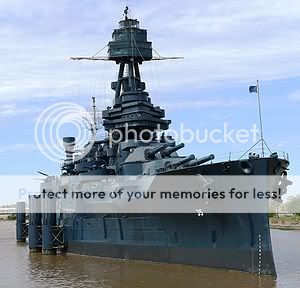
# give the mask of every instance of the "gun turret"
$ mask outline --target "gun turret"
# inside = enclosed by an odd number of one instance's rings
[[[73,156],[75,144],[75,137],[64,137],[63,140],[63,145],[65,149],[66,157],[65,163],[70,164],[73,160]]]
[[[214,159],[216,157],[212,154],[209,155],[195,160],[194,160],[186,164],[185,166],[197,166],[202,164],[206,162]]]
[[[195,159],[195,155],[191,154],[191,155],[183,159],[176,162],[170,163],[167,164],[167,167],[170,168],[176,168],[185,164],[186,163],[187,163]]]
[[[181,143],[175,146],[161,151],[162,158],[163,157],[167,157],[169,156],[174,152],[184,147],[185,146],[184,143]]]
[[[168,145],[168,143],[164,143],[164,144],[159,145],[151,149],[150,148],[145,150],[144,154],[146,159],[149,160],[154,158],[157,153],[165,149]]]

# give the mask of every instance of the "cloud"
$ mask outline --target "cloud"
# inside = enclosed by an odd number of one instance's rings
[[[268,0],[262,1],[200,1],[192,0],[184,2],[175,0],[171,2],[162,1],[153,5],[152,1],[128,1],[132,16],[141,20],[141,27],[148,29],[148,36],[155,49],[164,56],[185,56],[185,61],[170,61],[158,64],[146,63],[141,67],[146,82],[158,73],[162,89],[175,89],[180,83],[188,88],[195,87],[199,89],[209,86],[219,86],[246,83],[253,79],[273,80],[300,77],[300,40],[298,33],[300,26],[300,2],[295,0],[279,1]],[[0,100],[54,97],[70,97],[81,93],[92,94],[111,94],[109,82],[115,80],[117,67],[112,63],[76,63],[67,60],[70,56],[91,55],[109,41],[112,30],[117,27],[117,22],[123,15],[123,2],[103,0],[75,1],[67,0],[63,1],[3,0],[0,4],[0,35],[1,43],[0,52],[2,56],[0,79]]]
[[[167,102],[162,101],[161,106],[168,110],[175,109],[182,109],[186,108],[190,109],[207,108],[231,108],[235,107],[248,106],[252,104],[248,101],[245,101],[225,99],[219,98],[220,99],[208,100],[196,100],[188,101],[176,100],[171,102],[169,101],[165,101]]]
[[[7,117],[18,116],[22,114],[29,113],[30,111],[30,109],[28,108],[20,108],[18,107],[14,104],[5,104],[0,106],[0,117]]]
[[[26,152],[33,151],[37,150],[37,149],[36,145],[28,143],[20,143],[16,144],[8,145],[4,146],[0,146],[0,153],[13,152]]]
[[[300,90],[297,90],[293,92],[289,95],[288,99],[289,98],[291,101],[296,102],[300,102]]]

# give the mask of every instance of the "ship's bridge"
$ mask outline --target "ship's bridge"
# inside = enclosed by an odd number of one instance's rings
[[[119,22],[119,26],[121,29],[124,28],[139,28],[139,21],[135,19],[130,19],[126,18],[128,19],[122,20]]]

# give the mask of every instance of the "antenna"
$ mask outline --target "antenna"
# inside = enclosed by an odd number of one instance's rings
[[[263,158],[264,156],[264,144],[263,131],[262,118],[261,103],[259,89],[259,80],[257,80],[257,88],[258,104],[259,113],[260,129],[261,133],[260,134],[261,137],[260,138],[262,153]]]
[[[93,136],[95,136],[97,132],[98,128],[97,129],[97,124],[96,109],[96,102],[95,97],[92,97],[93,104],[92,109],[93,107],[93,122],[94,122],[92,126],[91,124],[91,129]]]
[[[265,141],[263,135],[262,115],[261,103],[259,87],[259,80],[256,81],[256,86],[250,86],[249,89],[249,93],[257,93],[258,99],[258,108],[260,127],[260,139],[243,154],[238,158],[240,159],[250,151],[260,142],[261,142],[262,157],[264,157],[265,153],[264,152],[264,145],[265,145],[270,153],[272,153],[269,147]]]
[[[124,14],[125,18],[125,20],[128,20],[128,10],[129,10],[128,6],[125,6]]]

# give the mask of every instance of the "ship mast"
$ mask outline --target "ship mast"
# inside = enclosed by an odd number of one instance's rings
[[[264,143],[263,130],[262,119],[261,102],[260,97],[259,84],[259,80],[257,80],[257,89],[258,103],[259,113],[260,129],[260,139],[261,143],[262,157],[264,157]]]
[[[152,133],[158,130],[167,130],[171,121],[169,120],[164,120],[165,114],[164,110],[159,107],[155,107],[151,102],[151,99],[146,91],[146,84],[141,80],[140,66],[144,61],[174,59],[180,59],[183,57],[153,57],[152,52],[152,43],[147,40],[147,30],[139,28],[140,24],[137,19],[132,19],[128,17],[128,7],[126,6],[124,13],[124,19],[119,22],[119,28],[115,29],[112,34],[112,39],[108,44],[108,57],[97,56],[98,52],[104,49],[106,46],[99,51],[92,57],[71,57],[72,60],[94,60],[114,61],[119,67],[118,75],[116,81],[111,83],[111,88],[114,92],[114,106],[102,111],[103,125],[106,131],[110,132],[116,129],[123,131],[126,128],[137,132],[138,135],[140,131],[147,129]]]
[[[238,158],[240,159],[243,157],[250,151],[259,143],[261,143],[261,149],[262,157],[266,156],[265,155],[265,145],[266,147],[271,154],[272,152],[264,139],[263,132],[262,115],[261,102],[260,93],[259,80],[256,81],[256,86],[250,86],[249,89],[249,93],[256,93],[258,98],[258,109],[260,128],[260,137],[258,141],[245,152]]]

